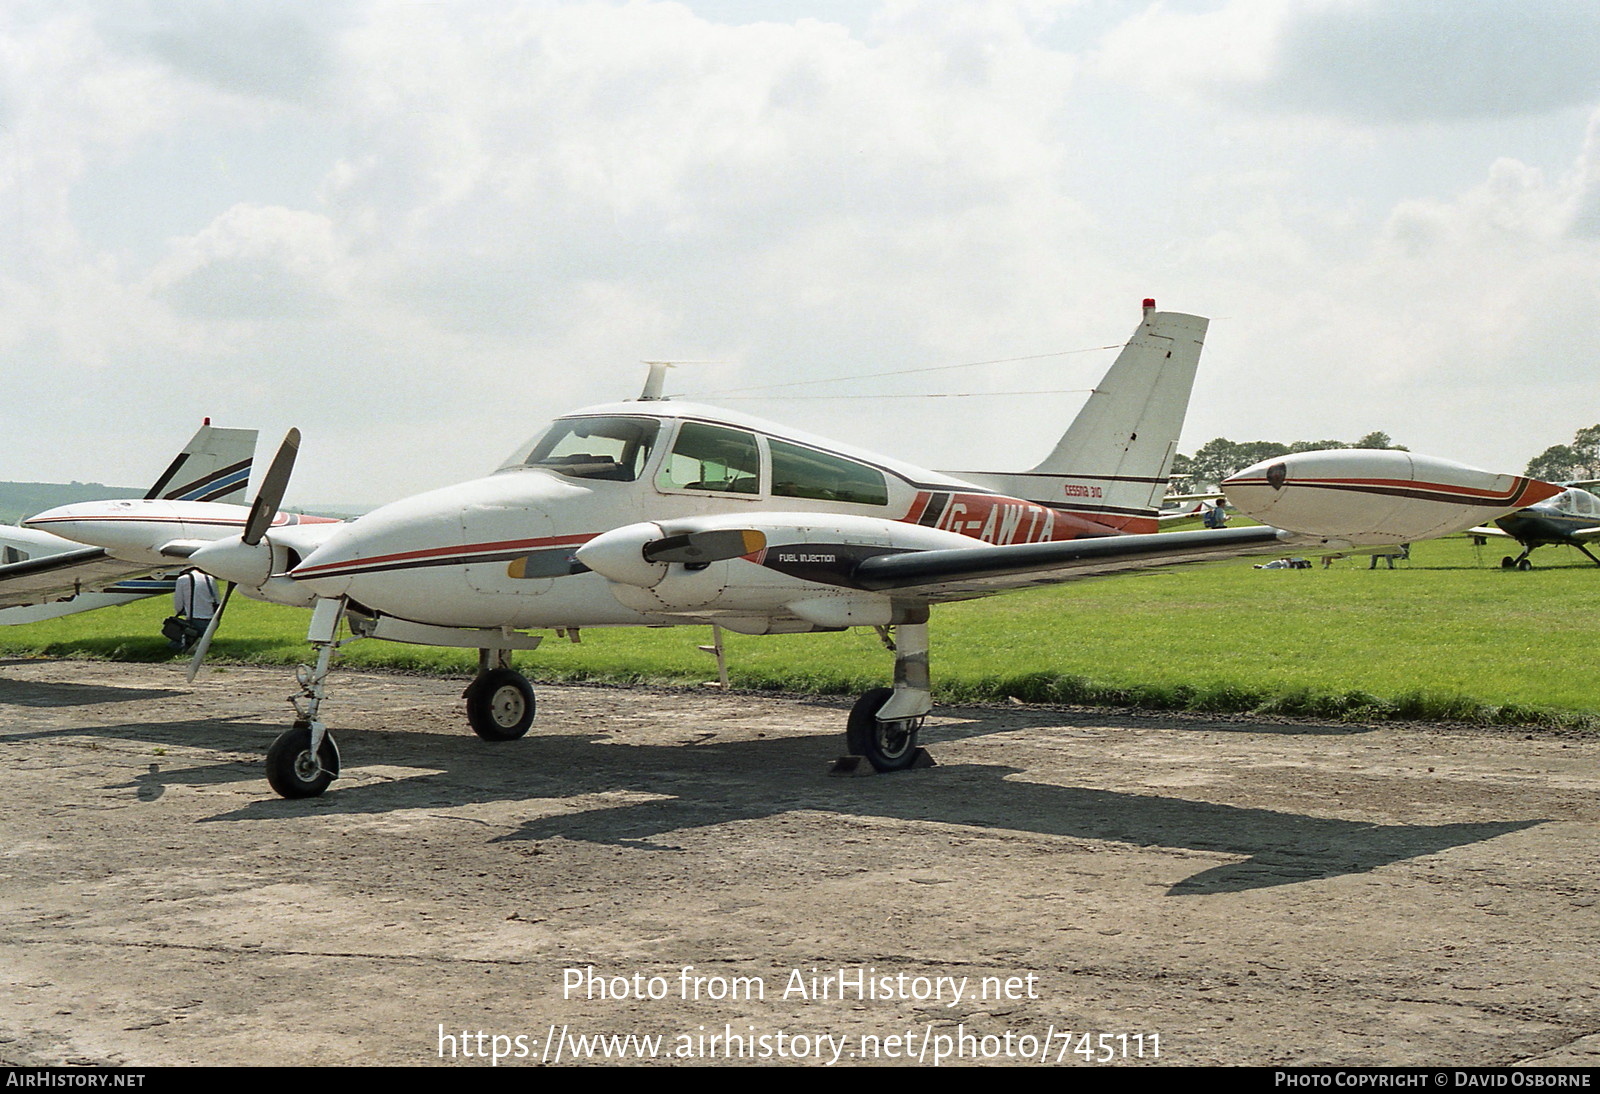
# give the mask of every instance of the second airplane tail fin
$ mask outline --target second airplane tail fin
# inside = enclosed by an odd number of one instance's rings
[[[257,430],[212,427],[207,420],[147,492],[145,499],[164,498],[178,500],[244,504],[257,438]]]

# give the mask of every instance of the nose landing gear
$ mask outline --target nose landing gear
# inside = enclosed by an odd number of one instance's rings
[[[301,693],[291,698],[297,717],[295,724],[274,741],[266,756],[266,771],[269,784],[282,797],[295,799],[319,796],[339,775],[340,763],[337,745],[318,717],[325,690],[324,686],[333,655],[342,643],[335,637],[346,606],[344,600],[320,599],[314,608],[308,639],[317,650],[314,666],[301,665],[295,670]]]

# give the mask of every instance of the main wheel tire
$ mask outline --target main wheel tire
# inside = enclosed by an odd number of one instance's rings
[[[325,734],[317,756],[313,757],[310,749],[311,731],[310,726],[296,726],[282,733],[273,743],[266,754],[266,772],[269,785],[282,797],[292,799],[314,797],[323,793],[339,773],[338,753],[330,735]]]
[[[918,748],[918,733],[922,721],[921,717],[884,722],[878,719],[877,714],[893,694],[893,689],[879,688],[867,691],[855,702],[847,721],[846,735],[849,753],[866,757],[876,771],[883,772],[906,769],[913,764]]]
[[[468,721],[475,733],[485,740],[502,741],[517,739],[525,735],[534,721],[536,710],[535,694],[532,687],[524,676],[510,669],[495,669],[480,675],[466,691]]]
[[[1532,570],[1531,560],[1525,558],[1516,563],[1516,568],[1520,571],[1526,572]]]
[[[1509,570],[1516,567],[1516,560],[1510,556],[1504,556],[1501,562],[1501,568]]]

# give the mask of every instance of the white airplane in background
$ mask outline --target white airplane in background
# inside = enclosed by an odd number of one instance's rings
[[[1154,534],[1207,323],[1202,317],[1157,312],[1148,300],[1141,325],[1049,456],[1030,472],[945,474],[715,408],[661,398],[663,371],[654,366],[641,399],[580,410],[553,421],[493,475],[394,502],[347,524],[274,525],[299,441],[293,430],[264,479],[241,535],[217,538],[170,525],[141,527],[135,514],[93,505],[63,506],[29,522],[124,556],[156,561],[182,558],[258,598],[314,607],[308,639],[318,649],[315,666],[301,668],[296,723],[268,750],[268,781],[284,797],[320,795],[339,773],[339,752],[318,715],[342,621],[354,636],[479,649],[480,670],[466,694],[469,723],[486,740],[520,738],[534,720],[534,694],[509,657],[542,641],[528,629],[711,624],[754,635],[873,626],[895,653],[894,684],[863,693],[846,720],[848,749],[882,772],[914,764],[920,724],[931,708],[927,629],[932,605],[1096,574],[1299,547],[1339,550],[1446,535],[1550,495],[1556,487],[1398,451],[1305,453],[1261,463],[1224,484],[1233,507],[1281,526]]]
[[[89,547],[34,528],[0,526],[0,625],[24,624],[126,603],[173,590],[172,580],[149,572],[151,566],[131,564],[100,547]],[[257,439],[256,430],[212,427],[208,418],[145,494],[145,503],[158,498],[185,504],[220,504],[236,510],[245,497]],[[217,526],[217,534],[235,534],[239,524]],[[148,505],[140,502],[141,519],[149,519]],[[173,569],[172,559],[163,559],[160,565]]]

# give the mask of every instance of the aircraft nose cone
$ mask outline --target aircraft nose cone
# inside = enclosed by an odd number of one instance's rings
[[[46,531],[64,538],[78,540],[77,534],[84,530],[91,509],[98,510],[103,507],[98,505],[90,506],[79,504],[72,504],[55,507],[21,521],[21,526],[41,531]]]
[[[23,527],[53,534],[79,543],[105,548],[120,557],[159,560],[161,556],[152,553],[163,543],[187,533],[182,514],[174,508],[173,503],[163,500],[124,499],[120,500],[78,503],[57,507],[23,521]]]

